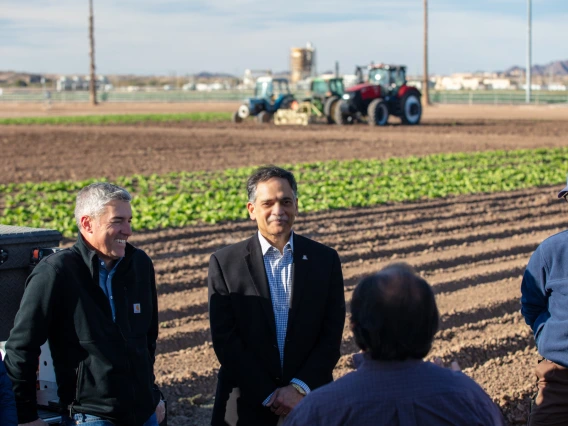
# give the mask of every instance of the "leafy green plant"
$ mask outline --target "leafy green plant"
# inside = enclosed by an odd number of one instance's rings
[[[465,194],[499,192],[562,183],[568,168],[568,148],[507,151],[490,151],[474,153],[440,154],[421,157],[393,158],[385,160],[361,160],[318,162],[283,166],[294,172],[299,184],[299,209],[305,212],[368,206],[386,203],[403,202]],[[214,223],[247,218],[245,180],[254,168],[248,167],[214,172],[180,172],[161,175],[134,175],[117,178],[114,182],[128,189],[133,194],[134,228],[149,230],[184,226],[199,222]],[[79,189],[96,179],[80,181],[10,184],[0,185],[0,205],[4,207],[0,223],[57,229],[70,236],[77,232],[73,217],[74,197]]]

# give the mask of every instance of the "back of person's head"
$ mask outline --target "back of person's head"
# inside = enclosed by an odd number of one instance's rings
[[[375,360],[388,361],[425,358],[431,348],[433,339],[438,328],[439,316],[433,292],[429,284],[415,273],[408,265],[400,263],[389,266],[377,273],[361,280],[354,291],[351,304],[351,324],[355,340],[358,346]]]

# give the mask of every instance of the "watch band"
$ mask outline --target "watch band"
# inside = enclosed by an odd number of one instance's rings
[[[291,384],[301,395],[306,396],[307,393],[306,392],[302,387],[295,383],[291,383]]]

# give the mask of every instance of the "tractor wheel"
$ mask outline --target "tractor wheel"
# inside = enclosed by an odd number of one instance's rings
[[[353,124],[353,120],[351,116],[345,115],[342,111],[342,106],[345,102],[343,100],[339,100],[336,106],[332,117],[334,121],[337,125],[340,125]]]
[[[232,118],[232,122],[235,123],[240,123],[244,120],[240,117],[239,112],[240,111],[235,111],[233,114]]]
[[[270,123],[272,119],[272,114],[266,111],[261,111],[257,116],[256,118],[258,123],[265,124]]]
[[[388,121],[389,113],[388,108],[385,102],[381,99],[375,99],[369,104],[367,112],[368,124],[372,126],[384,126]]]
[[[401,105],[401,119],[403,124],[412,125],[419,124],[421,117],[422,109],[420,99],[421,98],[414,93],[409,93],[402,97],[400,107]]]
[[[237,113],[240,118],[244,120],[245,119],[250,115],[250,110],[248,106],[249,105],[243,104],[238,108]]]
[[[336,96],[332,96],[326,100],[324,104],[323,111],[325,116],[326,116],[328,124],[332,124],[335,123],[334,118],[334,109],[337,105],[339,98]]]

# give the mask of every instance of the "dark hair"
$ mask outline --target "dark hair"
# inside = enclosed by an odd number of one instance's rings
[[[287,180],[290,185],[295,197],[297,198],[297,184],[293,174],[289,171],[273,165],[269,165],[261,167],[254,171],[247,181],[247,186],[248,200],[252,203],[254,203],[256,196],[256,191],[258,183],[267,181],[273,178],[279,178]]]
[[[354,337],[357,344],[361,349],[369,353],[373,359],[387,361],[414,359],[423,359],[431,349],[434,336],[438,329],[439,315],[433,292],[429,284],[415,273],[407,264],[400,263],[389,266],[377,273],[361,280],[354,291],[351,304],[351,319]]]

